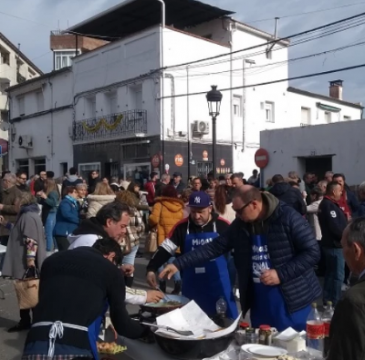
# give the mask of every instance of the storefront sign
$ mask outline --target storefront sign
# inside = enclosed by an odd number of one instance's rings
[[[175,165],[179,167],[181,167],[182,166],[184,162],[183,160],[183,156],[181,154],[177,154],[175,157]]]
[[[216,169],[218,175],[219,174],[230,174],[231,172],[231,168],[229,167],[220,167]]]
[[[269,155],[267,150],[262,148],[261,148],[257,150],[255,154],[255,162],[256,166],[260,168],[260,169],[264,168],[268,165],[269,159]]]
[[[220,164],[223,168],[225,165],[225,160],[223,159],[220,160]]]
[[[208,153],[205,149],[202,154],[202,157],[203,161],[208,161]]]
[[[153,156],[151,162],[151,163],[154,168],[158,168],[160,164],[160,156],[156,154],[156,155]]]

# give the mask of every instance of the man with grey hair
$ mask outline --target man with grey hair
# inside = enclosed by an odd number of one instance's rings
[[[365,350],[365,306],[364,308],[365,300],[365,217],[360,217],[351,222],[346,228],[342,236],[341,243],[345,260],[351,272],[358,277],[358,282],[345,293],[343,299],[338,302],[331,323],[329,345],[329,351],[327,360],[339,360],[360,359],[364,358]]]
[[[16,175],[11,173],[8,173],[4,175],[2,182],[2,202],[0,205],[0,215],[4,218],[6,223],[15,223],[19,209],[19,206],[18,206],[22,193],[16,185],[17,180]],[[10,231],[4,227],[0,227],[0,242],[2,246],[7,246]],[[3,259],[2,255],[0,255],[0,272],[2,267]]]
[[[170,183],[171,179],[170,175],[168,174],[163,174],[161,177],[160,182],[158,182],[155,186],[155,197],[157,197],[162,196],[162,192],[165,187]]]

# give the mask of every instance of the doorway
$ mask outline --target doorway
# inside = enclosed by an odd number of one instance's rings
[[[109,163],[105,163],[104,176],[109,179],[112,177],[119,177],[119,163],[117,162],[107,162]]]
[[[316,157],[304,158],[305,162],[305,171],[313,173],[317,175],[319,179],[323,179],[326,172],[328,171],[332,171],[332,155],[330,156],[320,156]]]

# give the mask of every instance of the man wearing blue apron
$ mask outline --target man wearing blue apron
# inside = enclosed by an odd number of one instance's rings
[[[27,338],[22,360],[43,359],[90,359],[99,360],[96,344],[103,316],[110,305],[110,316],[114,327],[118,334],[132,339],[136,339],[147,335],[149,330],[130,318],[125,307],[125,290],[124,277],[117,265],[121,264],[122,256],[121,248],[115,240],[107,238],[98,240],[92,247],[80,247],[71,251],[59,252],[46,259],[42,267],[40,283],[39,303],[34,310],[34,322]]]
[[[152,288],[157,286],[156,278],[155,274],[160,266],[166,263],[171,256],[175,256],[176,251],[179,247],[182,254],[195,250],[214,241],[219,235],[224,233],[229,226],[227,222],[212,212],[212,206],[209,195],[204,192],[199,191],[192,194],[189,199],[190,216],[176,224],[169,235],[157,250],[147,267],[147,281]],[[209,317],[216,315],[216,303],[222,296],[227,304],[227,316],[231,318],[235,318],[239,315],[233,294],[229,276],[226,257],[221,256],[213,260],[204,262],[193,268],[184,270],[182,274],[182,294],[188,298],[195,301]]]

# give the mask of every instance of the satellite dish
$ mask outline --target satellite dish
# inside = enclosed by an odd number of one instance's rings
[[[2,122],[0,125],[0,130],[4,131],[8,131],[9,129],[9,124],[6,122]]]

